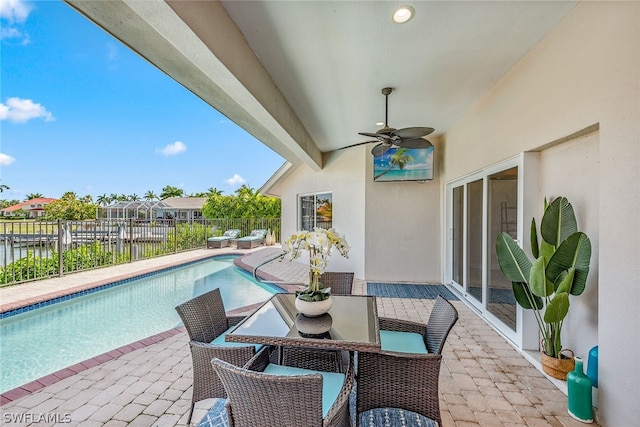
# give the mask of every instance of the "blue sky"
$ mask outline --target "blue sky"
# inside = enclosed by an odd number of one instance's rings
[[[65,191],[74,191],[80,196],[91,195],[95,198],[103,194],[136,194],[141,197],[149,190],[159,194],[164,186],[169,185],[183,189],[187,195],[214,187],[230,195],[243,183],[257,189],[285,162],[280,156],[61,1],[44,1],[0,0],[1,33],[0,120],[0,183],[11,187],[0,195],[0,199],[23,199],[27,193],[40,193],[46,197],[60,197]]]

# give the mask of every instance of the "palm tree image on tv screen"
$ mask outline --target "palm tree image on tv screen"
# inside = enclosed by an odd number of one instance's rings
[[[379,155],[373,157],[374,181],[379,182],[410,181],[425,181],[433,179],[433,156],[434,146],[426,148],[415,149],[407,148],[392,148]]]

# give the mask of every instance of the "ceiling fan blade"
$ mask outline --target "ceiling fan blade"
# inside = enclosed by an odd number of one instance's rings
[[[357,134],[370,137],[375,138],[380,141],[382,141],[387,140],[391,138],[389,135],[385,134],[377,133],[372,133],[360,132]]]
[[[375,156],[380,156],[384,154],[392,148],[392,145],[383,143],[381,143],[377,145],[371,150],[371,153]]]
[[[409,139],[402,139],[395,144],[402,148],[417,149],[428,148],[433,146],[431,142],[425,139],[421,138],[413,138]]]
[[[407,128],[403,128],[397,130],[391,133],[397,136],[402,139],[410,139],[419,138],[431,134],[434,130],[434,128],[428,127],[411,127]]]
[[[336,151],[338,150],[342,150],[358,146],[362,145],[367,144],[373,143],[380,142],[379,140],[374,140],[370,141],[367,141],[358,143],[343,147],[337,149]]]

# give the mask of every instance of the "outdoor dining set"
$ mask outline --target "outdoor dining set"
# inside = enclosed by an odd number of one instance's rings
[[[206,399],[221,398],[223,403],[215,405],[200,422],[199,426],[350,426],[405,425],[442,426],[439,406],[438,383],[443,347],[449,332],[458,319],[458,313],[451,303],[438,295],[426,324],[378,316],[375,296],[351,295],[353,273],[325,272],[322,281],[331,285],[334,302],[329,312],[317,317],[307,317],[297,311],[294,303],[296,296],[291,293],[277,293],[247,317],[228,317],[218,288],[192,299],[176,307],[189,335],[193,366],[193,393],[188,423],[191,423],[195,403]]]

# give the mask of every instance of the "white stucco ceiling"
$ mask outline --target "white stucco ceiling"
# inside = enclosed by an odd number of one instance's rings
[[[389,98],[389,125],[393,127],[430,126],[436,129],[434,136],[443,134],[502,76],[546,35],[575,5],[576,1],[349,1],[188,1],[142,2],[133,0],[101,1],[68,0],[66,1],[294,164],[304,161],[314,168],[322,167],[321,153],[367,140],[357,132],[376,132],[376,122],[384,121],[384,98],[379,91],[386,85],[395,89]],[[398,4],[412,4],[416,16],[406,24],[394,24],[390,17]]]

